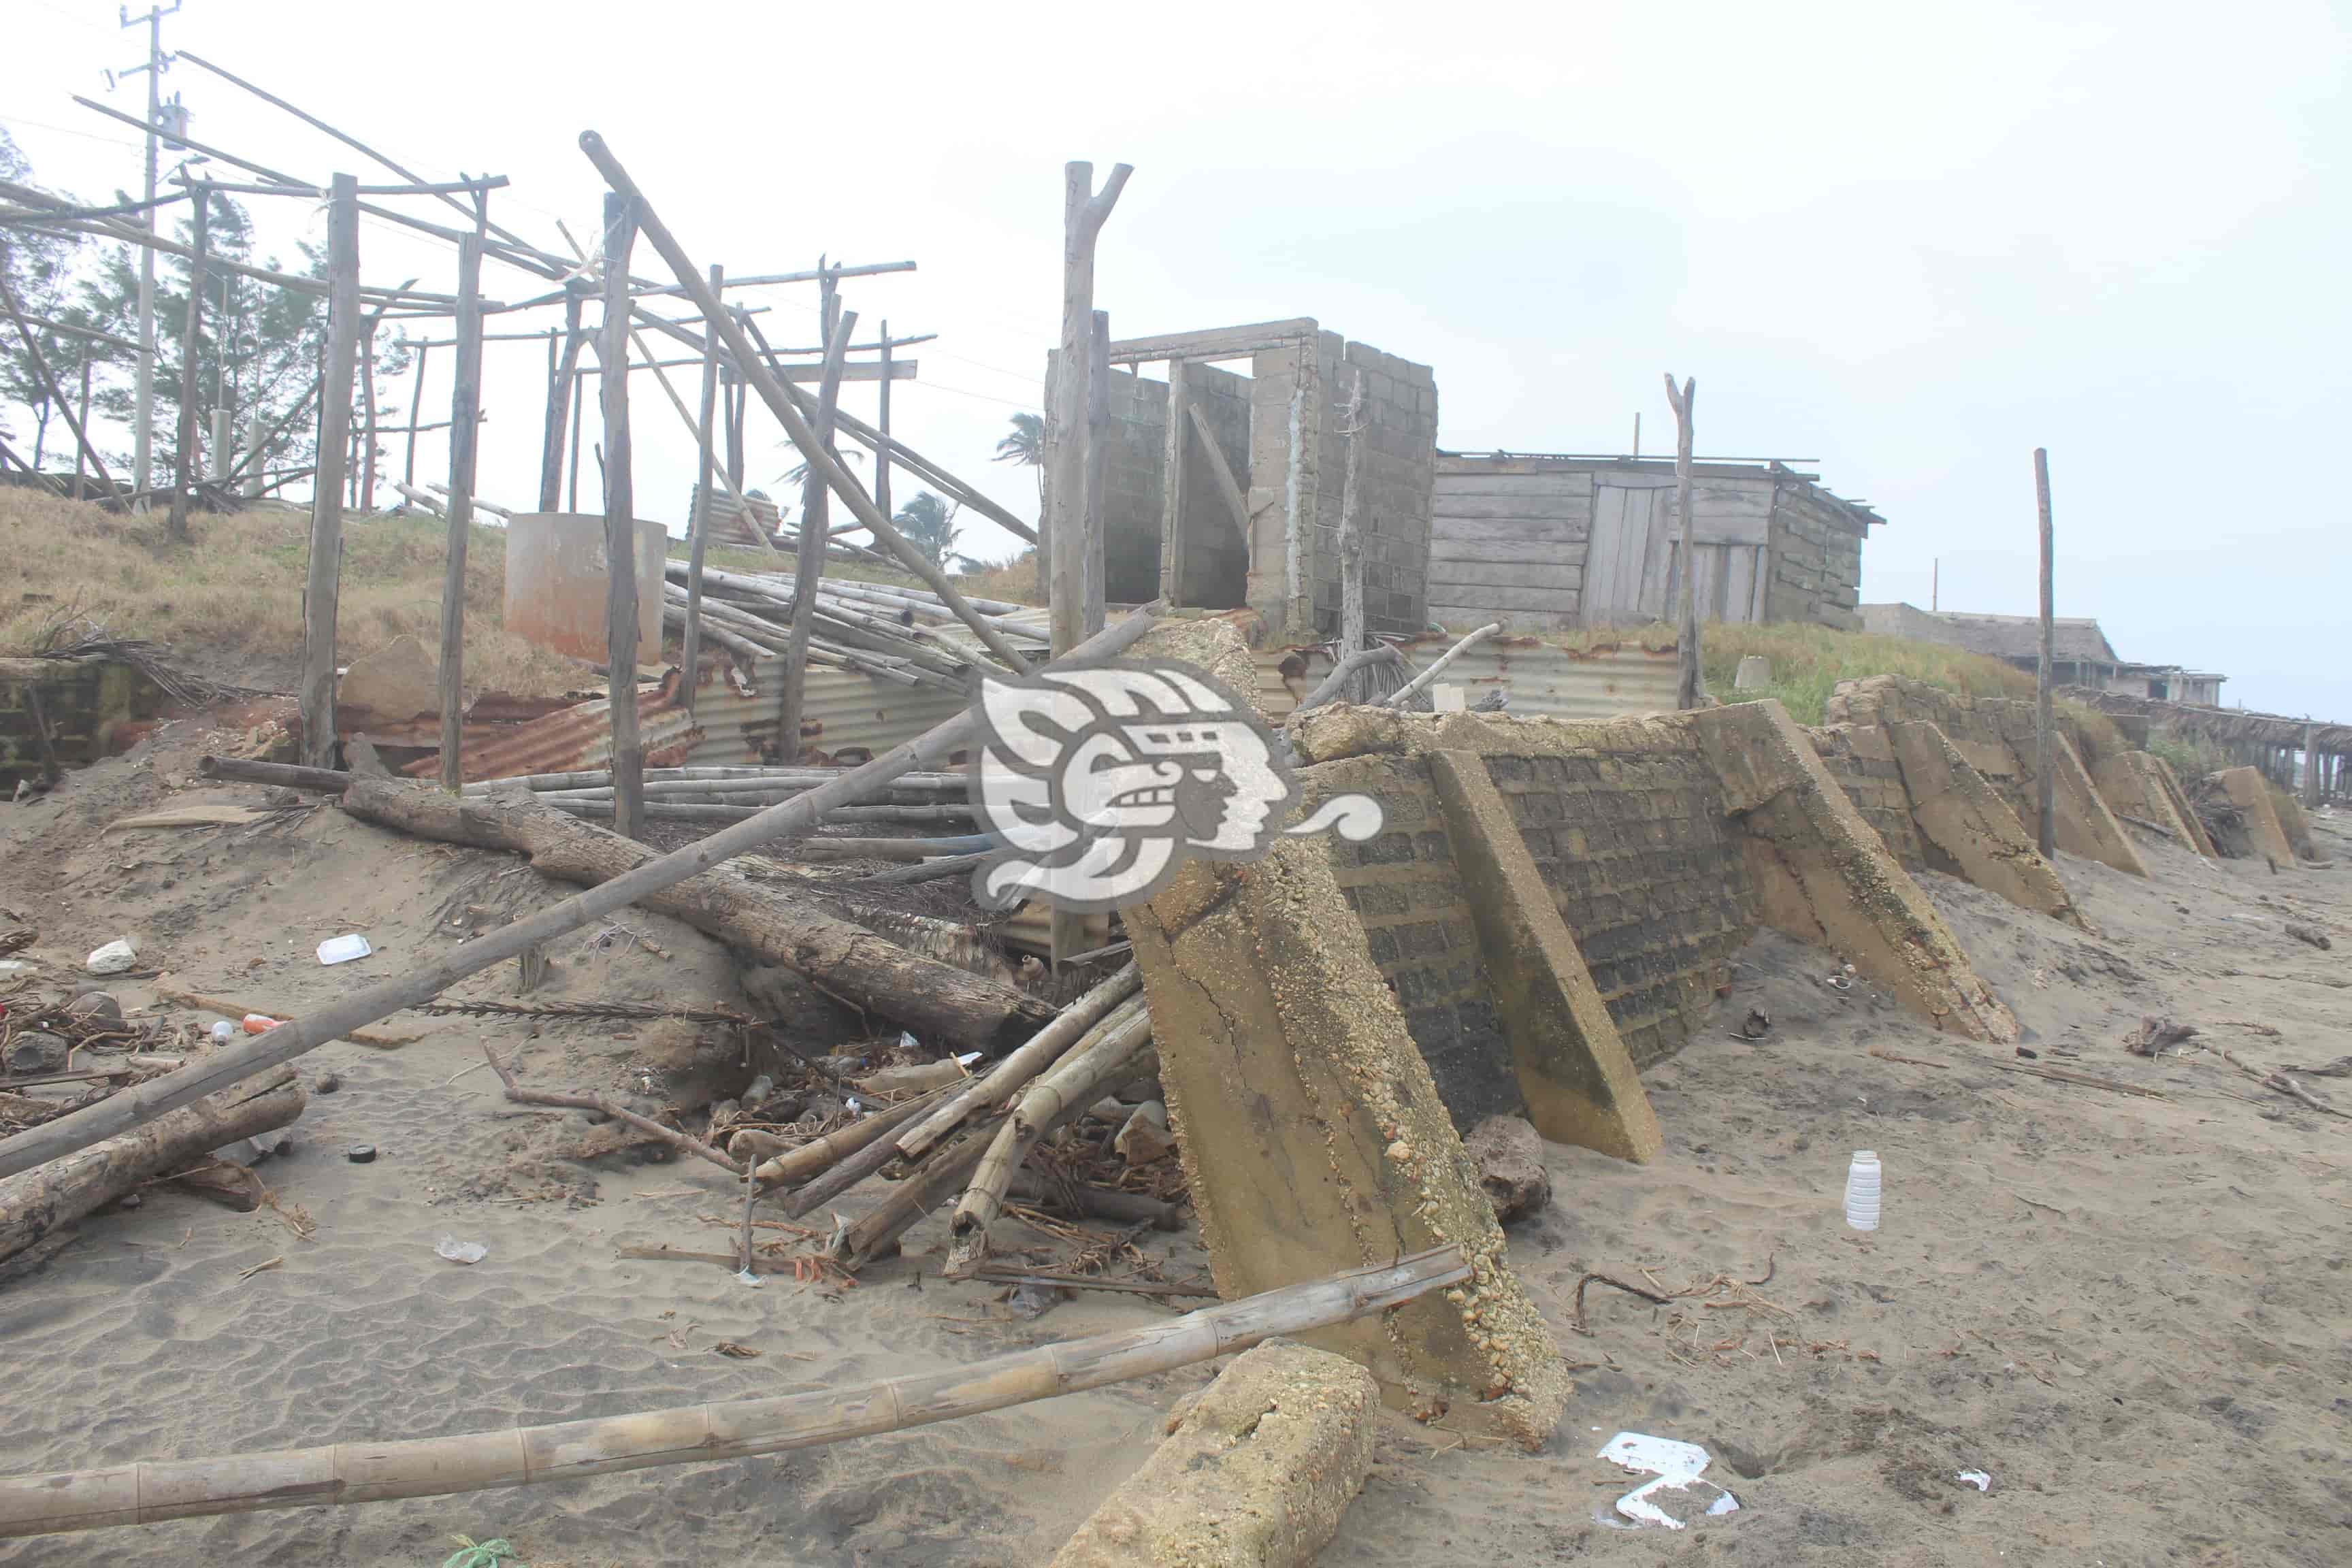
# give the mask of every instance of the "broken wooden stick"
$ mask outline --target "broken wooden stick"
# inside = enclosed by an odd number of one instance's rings
[[[856,1386],[434,1438],[341,1444],[301,1450],[141,1464],[0,1479],[0,1537],[19,1537],[211,1515],[469,1492],[666,1465],[742,1458],[938,1422],[1114,1384],[1207,1361],[1260,1342],[1368,1317],[1471,1277],[1463,1250],[1448,1246],[1213,1306],[1148,1326],[1046,1345],[965,1365]]]
[[[2294,1100],[2313,1110],[2333,1117],[2352,1119],[2352,1115],[2319,1100],[2284,1071],[2266,1072],[2245,1064],[2226,1048],[2215,1047],[2217,1054],[2243,1074],[2274,1091]]]
[[[7,1258],[40,1241],[45,1236],[125,1195],[145,1183],[169,1174],[203,1159],[211,1150],[289,1124],[300,1115],[307,1098],[292,1067],[283,1065],[268,1077],[185,1105],[132,1131],[79,1151],[47,1167],[0,1180],[0,1258]]]
[[[1404,686],[1384,697],[1377,700],[1373,705],[1405,710],[1415,697],[1446,668],[1477,644],[1504,631],[1503,623],[1490,623],[1465,636]]]
[[[933,1106],[955,1086],[950,1084],[882,1110],[834,1132],[821,1136],[764,1160],[756,1169],[757,1180],[771,1186],[808,1181],[898,1129]]]
[[[279,1019],[285,1015],[272,1007],[244,1003],[198,993],[159,981],[153,988],[158,995],[184,1005],[240,1019],[253,1015]],[[349,1043],[381,1049],[395,1049],[423,1039],[422,1035],[391,1035],[363,1030],[354,1030],[339,1037]]]
[[[1085,994],[983,1077],[974,1079],[950,1100],[897,1140],[898,1153],[911,1160],[919,1158],[980,1109],[1003,1102],[1056,1060],[1118,1005],[1141,989],[1139,968],[1131,963]]]
[[[538,1090],[523,1089],[487,1040],[483,1043],[483,1054],[504,1087],[505,1099],[515,1103],[597,1111],[680,1150],[696,1155],[740,1178],[745,1166],[709,1143],[635,1112],[606,1098],[592,1094]]]
[[[1355,650],[1341,658],[1324,679],[1303,700],[1297,703],[1286,721],[1285,730],[1294,728],[1302,715],[1336,699],[1357,671],[1373,665],[1397,662],[1402,657],[1400,649],[1392,644],[1382,643],[1373,647]]]
[[[524,919],[485,933],[418,969],[352,992],[316,1012],[209,1054],[198,1063],[131,1088],[58,1119],[0,1141],[0,1178],[11,1175],[145,1123],[210,1093],[307,1053],[322,1043],[415,1004],[432,1000],[464,977],[498,964],[778,837],[804,832],[832,806],[854,804],[904,773],[940,763],[972,743],[978,723],[967,709],[918,737],[825,784],[666,855],[646,859],[628,872]],[[1150,630],[1163,605],[1155,600],[1082,644],[1056,664],[1088,663],[1114,657]]]

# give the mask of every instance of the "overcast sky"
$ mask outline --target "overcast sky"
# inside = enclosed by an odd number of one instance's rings
[[[575,138],[599,129],[693,256],[745,273],[912,258],[920,271],[844,285],[862,324],[941,334],[893,398],[901,437],[1033,517],[1033,476],[988,460],[1011,413],[1038,407],[1043,355],[1056,333],[1063,161],[1137,166],[1101,243],[1097,298],[1119,337],[1299,315],[1436,369],[1443,445],[1470,450],[1623,451],[1639,411],[1645,451],[1671,450],[1661,373],[1696,375],[1701,453],[1815,459],[1824,483],[1888,518],[1864,552],[1864,598],[1927,602],[1937,557],[1945,608],[2029,614],[2035,605],[2032,447],[2052,450],[2060,614],[2097,616],[2123,657],[2225,671],[2224,700],[2351,721],[2345,489],[2326,458],[2351,426],[2346,8],[2317,4],[1639,5],[1063,7],[523,6],[413,0],[394,14],[272,0],[187,0],[164,34],[430,174],[507,174],[493,216],[554,249],[558,216],[589,240],[603,190]],[[0,0],[0,118],[47,182],[91,198],[140,181],[139,133],[72,104],[75,91],[141,111],[140,78],[110,95],[101,70],[143,58],[144,30],[120,31],[111,0]],[[388,175],[185,62],[168,73],[199,139],[306,177]],[[543,347],[491,345],[480,493],[518,505],[532,500],[543,399]],[[635,385],[640,512],[681,525],[692,447],[646,377]],[[454,255],[371,219],[361,242],[368,281],[450,288]],[[814,287],[762,290],[770,341],[815,342]],[[320,214],[268,201],[264,247],[324,233]],[[757,413],[750,479],[769,485],[795,459]],[[525,274],[493,266],[485,289],[509,300],[532,292]],[[425,395],[427,419],[446,418],[446,353]],[[1003,555],[1011,537],[981,523],[964,547]],[[442,478],[446,449],[428,437],[418,465]],[[871,418],[870,384],[845,403]]]

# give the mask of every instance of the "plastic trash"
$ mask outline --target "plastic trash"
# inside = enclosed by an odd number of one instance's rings
[[[248,1013],[242,1017],[242,1030],[248,1035],[260,1035],[278,1026],[282,1021],[257,1013]]]
[[[471,1265],[478,1262],[488,1256],[488,1248],[484,1243],[457,1240],[454,1236],[446,1235],[436,1243],[435,1252],[442,1258],[459,1264]]]
[[[215,1045],[225,1045],[234,1038],[237,1031],[236,1026],[226,1020],[217,1020],[209,1027],[209,1037]]]
[[[1681,1531],[1690,1517],[1724,1515],[1738,1510],[1740,1505],[1731,1492],[1701,1478],[1711,1458],[1701,1446],[1631,1432],[1619,1432],[1595,1455],[1633,1471],[1652,1474],[1654,1478],[1615,1500],[1615,1512],[1637,1522]],[[1613,1520],[1598,1516],[1602,1523],[1615,1524]]]
[[[1958,1471],[1956,1479],[1975,1488],[1981,1492],[1988,1492],[1991,1489],[1992,1479],[1988,1472],[1979,1469]]]
[[[1880,1221],[1882,1173],[1878,1157],[1874,1151],[1861,1150],[1854,1152],[1850,1165],[1845,1192],[1845,1216],[1850,1228],[1871,1233],[1878,1228]]]
[[[93,974],[107,975],[126,973],[136,966],[138,954],[131,939],[126,937],[114,940],[92,951],[86,959],[85,968]]]
[[[347,933],[323,941],[317,949],[318,962],[323,965],[331,965],[352,961],[370,955],[373,950],[366,938],[359,933]]]
[[[1608,1459],[1635,1472],[1644,1474],[1684,1473],[1693,1475],[1702,1474],[1711,1460],[1708,1452],[1701,1446],[1631,1432],[1619,1432],[1594,1457]]]

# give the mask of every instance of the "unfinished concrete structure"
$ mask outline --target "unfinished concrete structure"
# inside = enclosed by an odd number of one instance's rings
[[[1370,632],[1414,636],[1428,623],[1427,563],[1437,407],[1433,372],[1298,319],[1113,342],[1102,516],[1107,599],[1132,603],[1164,595],[1175,606],[1256,609],[1278,643],[1325,641],[1338,629],[1341,605],[1339,539],[1349,433],[1360,429],[1366,626]],[[1246,374],[1219,366],[1246,361]],[[1164,363],[1158,379],[1141,367]]]
[[[1674,462],[1628,458],[1444,453],[1436,458],[1430,567],[1430,617],[1459,630],[1501,618],[1511,631],[1533,632],[1663,621],[1680,598]],[[1842,499],[1781,463],[1703,462],[1694,464],[1695,583],[1702,619],[1742,623],[1796,621],[1856,628],[1861,551],[1869,528],[1885,521],[1864,505]]]

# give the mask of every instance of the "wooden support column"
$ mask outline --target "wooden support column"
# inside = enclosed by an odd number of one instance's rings
[[[1183,605],[1184,546],[1183,528],[1188,393],[1188,363],[1181,358],[1169,361],[1166,428],[1164,433],[1163,492],[1160,558],[1160,595],[1172,608]]]
[[[361,451],[360,510],[373,513],[376,505],[378,415],[373,370],[375,321],[372,319],[363,324],[360,347],[359,363],[363,398],[364,423]]]
[[[890,482],[891,459],[887,440],[889,435],[893,346],[887,321],[885,318],[880,321],[877,430],[886,438],[875,450],[875,476],[873,491],[876,507],[887,515],[893,515]]]
[[[689,558],[687,604],[681,650],[682,687],[685,706],[690,714],[696,706],[700,640],[704,564],[709,526],[708,514],[715,470],[714,427],[719,366],[719,342],[716,334],[706,334],[698,410],[698,474],[696,500],[689,520]],[[723,268],[715,263],[709,268],[709,282],[714,294],[723,291]]]
[[[2320,804],[2322,793],[2320,780],[2320,755],[2317,748],[2315,725],[2306,722],[2303,745],[2304,770],[2303,778],[2303,803],[2311,807]]]
[[[1353,370],[1348,411],[1339,547],[1341,595],[1339,646],[1342,659],[1360,650],[1366,645],[1367,628],[1364,593],[1365,524],[1362,516],[1365,490],[1364,470],[1368,443],[1364,428],[1366,381],[1360,365]],[[1341,700],[1353,700],[1353,691],[1342,690]]]
[[[439,784],[453,795],[461,791],[463,776],[462,737],[466,573],[476,476],[483,328],[479,288],[483,244],[480,235],[469,235],[460,241],[446,514],[447,534],[442,607],[438,695],[440,717]],[[415,436],[410,435],[412,462]]]
[[[1696,597],[1692,466],[1695,378],[1686,377],[1679,389],[1671,374],[1665,377],[1667,395],[1677,422],[1676,471],[1676,501],[1680,584],[1677,675],[1677,710],[1693,710],[1705,705],[1699,621]]]
[[[567,415],[571,421],[571,441],[576,451],[579,426],[576,409],[572,405],[574,377],[582,342],[583,296],[575,289],[565,300],[565,322],[562,331],[562,351],[559,362],[551,335],[547,419],[543,435],[539,507],[541,512],[555,512],[562,502],[562,483],[564,468]],[[576,455],[573,470],[573,503],[576,510]]]
[[[304,611],[304,642],[299,689],[302,728],[300,762],[314,767],[333,767],[336,762],[337,742],[334,714],[339,582],[346,456],[352,426],[352,383],[360,325],[357,181],[353,175],[335,174],[331,190],[328,321],[320,395],[320,424]]]
[[[607,194],[604,204],[604,274],[603,333],[601,345],[607,574],[608,681],[615,832],[635,839],[645,832],[643,760],[636,713],[637,611],[636,535],[633,494],[627,383],[630,307],[628,259],[637,230],[634,205],[625,195]]]
[[[431,344],[427,342],[417,345],[415,382],[411,400],[411,414],[408,425],[404,462],[404,484],[414,487],[417,429],[424,403]],[[461,313],[466,306],[461,299],[458,309]]]
[[[194,475],[198,444],[197,382],[208,238],[208,186],[199,182],[191,185],[193,240],[188,294],[182,334],[177,443],[173,486],[167,522],[168,537],[184,542],[187,538],[190,489]]]
[[[788,766],[799,759],[804,703],[806,667],[829,525],[828,481],[813,462],[803,489],[793,613],[780,700],[779,761]],[[826,346],[813,429],[821,447],[831,452],[840,378],[856,312],[841,312],[828,276],[823,319],[826,328]]]
[[[1105,624],[1106,562],[1105,489],[1111,429],[1109,404],[1110,379],[1108,316],[1105,310],[1093,310],[1087,368],[1087,428],[1086,481],[1086,541],[1082,636],[1093,636]]]
[[[78,423],[82,428],[87,426],[90,396],[91,361],[86,354],[81,363]],[[72,499],[78,501],[83,499],[88,459],[81,446],[78,442]]]
[[[1066,164],[1065,245],[1062,327],[1048,417],[1055,437],[1047,478],[1051,559],[1049,563],[1052,649],[1057,657],[1085,638],[1087,565],[1100,519],[1089,516],[1091,367],[1095,361],[1093,289],[1097,240],[1131,171],[1130,165],[1117,164],[1099,193],[1093,190],[1093,164],[1080,161]]]
[[[2037,848],[2046,861],[2054,855],[2054,766],[2053,730],[2053,693],[2054,636],[2053,531],[2046,449],[2036,447],[2033,457],[2039,529],[2039,606],[2040,628],[2036,705],[2036,780],[2038,816]]]
[[[727,471],[732,484],[738,489],[741,487],[745,474],[745,421],[747,406],[747,390],[739,373],[730,365],[724,379],[728,405],[728,454]]]

